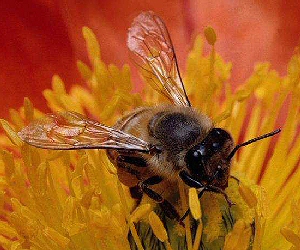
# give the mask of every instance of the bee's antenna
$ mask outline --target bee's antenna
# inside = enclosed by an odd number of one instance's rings
[[[260,136],[252,139],[243,143],[236,145],[235,147],[231,152],[227,158],[227,160],[230,160],[235,154],[238,149],[242,147],[250,144],[259,140],[264,139],[268,137],[274,136],[274,135],[279,133],[281,130],[282,129],[278,129],[274,131]]]

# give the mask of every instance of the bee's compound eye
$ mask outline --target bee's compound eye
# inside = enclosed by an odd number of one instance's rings
[[[207,145],[205,146],[210,149],[211,154],[215,154],[213,153],[217,152],[223,148],[224,144],[228,141],[232,141],[232,139],[229,133],[224,130],[220,128],[213,128],[207,136],[202,142],[203,145]]]
[[[213,141],[214,139],[213,147],[214,145],[215,144],[216,146],[218,145],[214,143],[220,143],[219,144],[225,141],[226,140],[231,139],[231,138],[230,134],[226,131],[220,128],[213,128],[208,135],[208,137],[212,139]]]
[[[185,161],[189,170],[193,173],[196,174],[200,174],[200,173],[203,169],[203,157],[206,153],[205,147],[202,146],[204,145],[196,145],[196,146],[189,150],[186,155],[185,157]]]
[[[214,133],[220,135],[221,133],[221,129],[217,128],[214,128],[213,131]]]

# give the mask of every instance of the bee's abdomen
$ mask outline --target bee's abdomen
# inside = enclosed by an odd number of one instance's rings
[[[162,146],[167,150],[181,150],[191,145],[198,139],[201,134],[201,127],[198,122],[195,118],[183,113],[177,112],[159,112],[152,118],[149,124],[149,130],[150,136],[152,136],[161,142]]]

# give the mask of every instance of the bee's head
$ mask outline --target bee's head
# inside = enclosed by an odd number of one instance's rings
[[[198,181],[204,186],[208,185],[218,187],[224,189],[228,186],[228,182],[230,163],[232,158],[235,154],[239,148],[245,146],[262,139],[273,136],[281,131],[280,128],[274,131],[260,136],[252,139],[243,143],[239,144],[234,147],[234,143],[232,138],[230,134],[224,130],[220,128],[213,128],[203,140],[198,144],[192,147],[187,153],[185,157],[185,161],[191,177],[197,181]]]
[[[198,144],[192,147],[186,154],[185,159],[186,164],[191,176],[202,183],[204,185],[210,185],[222,188],[223,189],[227,187],[229,174],[229,170],[231,158],[227,158],[234,148],[234,143],[232,138],[230,134],[224,130],[220,128],[213,128],[208,134],[205,139]]]

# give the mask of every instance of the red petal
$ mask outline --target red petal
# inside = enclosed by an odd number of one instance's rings
[[[271,63],[271,67],[284,75],[286,72],[286,66],[292,55],[295,47],[299,45],[300,35],[300,1],[286,1],[282,0],[270,1],[210,1],[198,0],[200,1],[190,1],[186,4],[189,14],[188,18],[192,27],[191,29],[197,33],[202,32],[203,28],[208,24],[215,28],[218,38],[216,45],[216,50],[228,61],[233,61],[233,77],[232,81],[236,84],[243,81],[250,76],[254,66],[257,62],[267,61]]]
[[[99,1],[94,0],[86,1],[66,0],[62,1],[54,0],[33,0],[21,1],[0,1],[0,14],[3,20],[0,24],[0,35],[2,42],[0,48],[1,58],[0,65],[1,69],[0,78],[1,97],[0,102],[1,107],[0,116],[7,116],[9,107],[17,107],[22,104],[23,96],[29,96],[37,107],[45,109],[45,101],[41,94],[42,90],[51,86],[51,78],[53,74],[59,74],[69,86],[79,81],[79,75],[76,68],[76,59],[87,61],[85,46],[81,33],[82,26],[88,26],[94,30],[100,42],[103,59],[109,63],[115,63],[120,66],[130,61],[127,53],[126,42],[127,30],[135,16],[145,10],[152,10],[164,19],[169,30],[176,50],[180,67],[184,68],[187,51],[192,41],[191,35],[202,33],[205,26],[212,25],[216,30],[218,38],[216,46],[219,53],[234,64],[233,79],[238,82],[248,77],[252,71],[254,63],[260,61],[270,61],[275,69],[285,74],[286,65],[293,52],[294,47],[299,44],[300,24],[300,3],[296,1],[261,1],[257,2],[239,1],[222,2],[218,1],[175,1],[171,3],[162,1]]]

